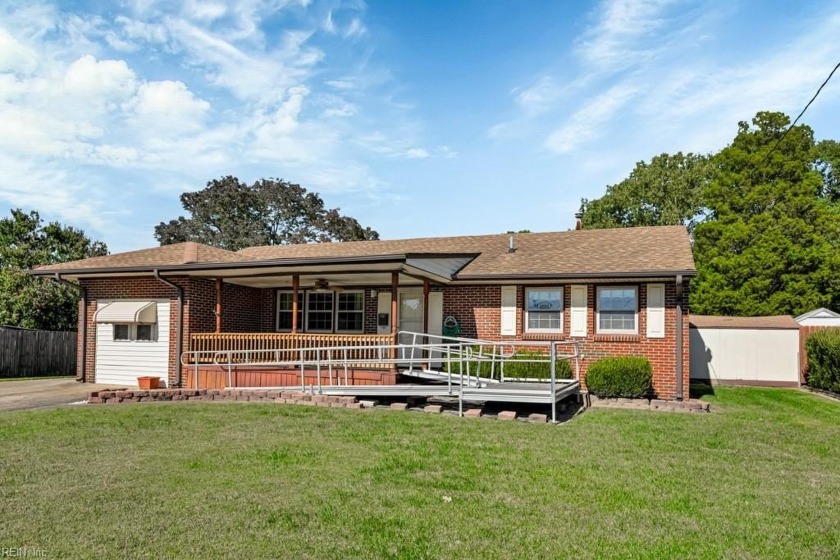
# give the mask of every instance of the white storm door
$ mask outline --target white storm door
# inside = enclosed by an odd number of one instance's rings
[[[398,293],[398,329],[400,332],[405,331],[415,333],[423,333],[423,295],[421,289],[401,289]],[[406,359],[413,358],[422,359],[422,350],[415,349],[412,356],[412,350],[409,348],[401,348],[401,358]],[[406,334],[400,334],[398,342],[401,344],[412,344],[414,336]],[[417,336],[416,342],[421,345],[424,341],[424,337]]]

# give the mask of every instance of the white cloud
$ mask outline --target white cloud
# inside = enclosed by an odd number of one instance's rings
[[[662,34],[654,36],[654,32],[661,32],[669,23],[665,11],[675,4],[675,0],[604,0],[598,8],[598,22],[577,40],[577,50],[585,62],[601,67],[608,67],[613,70],[630,62],[649,58],[656,49],[656,43],[651,40],[661,38]]]
[[[108,60],[98,61],[92,55],[86,55],[69,64],[64,77],[64,87],[67,93],[88,99],[92,101],[107,103],[114,100],[121,100],[133,94],[136,89],[136,75],[128,66],[124,60]]]
[[[545,143],[546,147],[554,152],[562,154],[574,151],[578,147],[604,134],[608,128],[609,122],[637,93],[637,88],[627,85],[620,85],[614,87],[586,103],[578,110],[572,116],[564,125],[550,134]]]

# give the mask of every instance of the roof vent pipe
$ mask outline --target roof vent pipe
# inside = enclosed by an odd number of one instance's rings
[[[511,235],[509,236],[508,253],[514,253],[516,249],[515,246],[514,237],[515,236]]]
[[[575,230],[577,231],[582,229],[582,222],[583,214],[582,212],[579,212],[575,213]]]

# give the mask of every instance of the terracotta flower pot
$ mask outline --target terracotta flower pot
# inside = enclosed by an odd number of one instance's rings
[[[160,381],[160,377],[144,376],[142,377],[137,377],[140,390],[158,389]]]

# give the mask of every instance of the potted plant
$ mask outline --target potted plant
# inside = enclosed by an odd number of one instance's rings
[[[148,390],[155,389],[159,388],[160,381],[160,377],[148,376],[142,376],[137,378],[139,387],[142,390]]]

